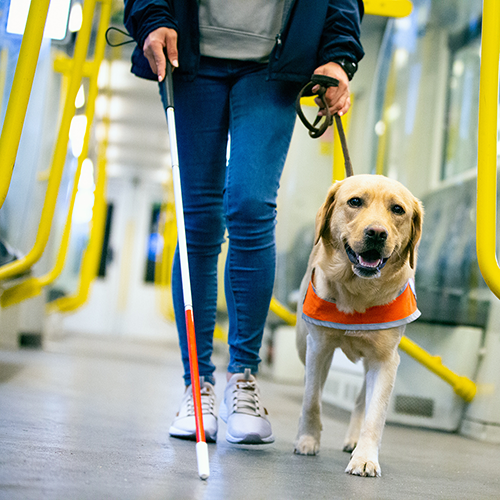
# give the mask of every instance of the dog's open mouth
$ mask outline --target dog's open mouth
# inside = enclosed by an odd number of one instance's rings
[[[345,242],[345,248],[348,258],[352,262],[354,273],[361,277],[370,278],[378,277],[382,269],[388,261],[389,257],[383,258],[380,252],[376,249],[372,249],[361,253],[357,253]]]

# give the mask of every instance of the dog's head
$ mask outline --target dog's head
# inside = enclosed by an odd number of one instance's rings
[[[400,268],[407,263],[414,269],[416,264],[416,247],[421,235],[423,216],[423,208],[421,202],[415,197],[400,182],[378,175],[357,175],[335,183],[329,190],[326,200],[318,212],[316,219],[316,244],[321,239],[326,249],[331,248],[343,252],[346,262],[350,264],[355,275],[364,278],[379,278],[384,267],[389,261]]]

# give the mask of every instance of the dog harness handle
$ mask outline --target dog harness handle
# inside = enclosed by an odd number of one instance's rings
[[[326,101],[325,94],[328,88],[333,86],[338,87],[339,83],[337,79],[324,75],[319,75],[313,74],[310,82],[305,85],[299,93],[296,102],[296,110],[299,117],[308,130],[310,137],[317,138],[324,134],[328,127],[333,123],[333,119]],[[322,102],[326,115],[320,124],[321,118],[318,114],[313,124],[308,121],[303,112],[300,103],[301,97],[318,95]],[[335,113],[335,120],[344,156],[346,175],[347,178],[353,175],[353,171],[341,118]],[[319,85],[317,92],[313,94],[312,89],[315,85]]]

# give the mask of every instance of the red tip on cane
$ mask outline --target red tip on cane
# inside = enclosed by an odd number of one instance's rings
[[[202,414],[200,380],[199,375],[198,360],[196,346],[196,342],[193,312],[191,308],[186,308],[185,314],[187,334],[190,367],[194,406],[195,412],[196,426],[197,442],[205,442],[205,435]]]

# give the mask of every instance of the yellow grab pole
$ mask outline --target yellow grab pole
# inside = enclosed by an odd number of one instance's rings
[[[22,258],[0,268],[0,281],[25,271],[42,256],[49,237],[59,189],[65,162],[71,121],[75,111],[75,99],[81,84],[83,67],[87,53],[91,32],[96,0],[86,0],[84,4],[82,26],[77,38],[74,54],[74,60],[72,68],[72,72],[56,144],[52,160],[52,165],[37,235],[35,243],[30,252]]]
[[[87,157],[89,145],[91,126],[93,122],[95,109],[95,103],[98,93],[98,79],[99,69],[104,56],[106,44],[105,33],[109,24],[111,10],[109,6],[101,8],[99,29],[96,38],[96,44],[93,63],[89,66],[89,90],[86,111],[87,125],[84,137],[82,151],[78,159],[78,163],[74,178],[74,182],[65,225],[55,265],[51,271],[38,278],[30,278],[15,286],[4,290],[0,299],[0,306],[8,307],[39,294],[43,287],[53,282],[63,270],[69,244],[73,211],[78,190],[78,184],[84,159]],[[69,65],[66,71],[70,69]]]
[[[2,207],[8,192],[11,180],[29,100],[40,50],[50,0],[33,0],[30,6],[24,35],[22,41],[10,96],[0,138],[0,208]]]
[[[482,274],[487,284],[496,296],[500,299],[500,271],[496,254],[496,245],[497,225],[496,220],[497,202],[497,152],[498,130],[497,116],[499,81],[500,27],[500,0],[484,0],[483,6],[479,103],[478,153],[477,192],[477,224],[476,231],[478,263]]]

